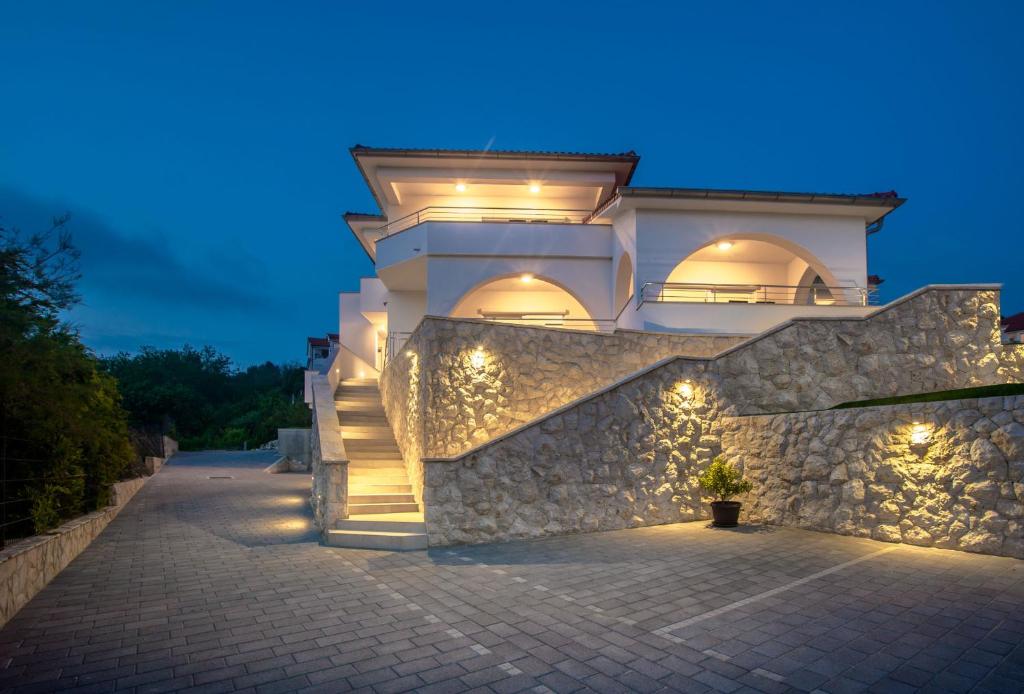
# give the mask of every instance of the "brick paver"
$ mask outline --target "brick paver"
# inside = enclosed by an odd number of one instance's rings
[[[325,548],[317,543],[306,501],[310,478],[300,474],[266,475],[266,454],[182,454],[155,477],[91,546],[0,632],[0,691],[376,691],[658,691],[787,692],[1021,691],[1024,683],[1024,562],[792,530],[750,527],[726,532],[695,523],[515,543],[400,553]]]

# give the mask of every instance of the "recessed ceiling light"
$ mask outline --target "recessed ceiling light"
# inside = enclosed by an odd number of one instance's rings
[[[457,183],[455,186],[455,190],[458,192],[465,192],[467,186],[463,183]]]
[[[529,187],[529,191],[534,194],[536,194],[540,192],[541,188],[542,187],[538,184],[531,184]]]
[[[717,248],[722,251],[726,251],[732,248],[734,244],[730,241],[721,241],[717,243]]]

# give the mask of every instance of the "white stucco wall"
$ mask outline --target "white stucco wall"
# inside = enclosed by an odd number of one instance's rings
[[[374,326],[364,316],[361,309],[361,295],[357,292],[341,292],[339,296],[339,342],[358,358],[370,365],[375,364],[375,351]]]
[[[389,333],[397,332],[412,333],[426,312],[427,305],[425,292],[405,291],[389,291],[387,297],[387,329]]]
[[[679,263],[697,250],[719,239],[754,239],[772,242],[782,241],[794,244],[808,253],[824,267],[823,278],[827,284],[866,286],[867,271],[866,240],[863,220],[855,217],[833,217],[813,215],[784,215],[725,212],[640,210],[636,212],[637,276],[638,287],[647,282],[664,282]]]

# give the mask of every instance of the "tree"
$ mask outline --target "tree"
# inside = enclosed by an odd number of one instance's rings
[[[66,228],[69,217],[57,217],[47,232],[25,236],[17,229],[0,226],[0,430],[8,457],[7,477],[33,481],[17,488],[18,500],[30,502],[37,533],[84,511],[106,505],[110,487],[130,465],[134,456],[116,382],[98,368],[98,361],[81,342],[76,331],[59,317],[78,301],[75,284],[79,278],[79,255]]]
[[[277,427],[304,427],[310,425],[310,411],[302,400],[303,369],[297,365],[278,365],[268,362],[239,371],[233,367],[229,358],[208,346],[198,349],[186,345],[178,350],[143,347],[138,354],[121,353],[104,360],[104,368],[119,381],[133,427],[170,433],[177,437],[183,449],[218,448],[241,448],[246,444],[253,446],[275,439]]]

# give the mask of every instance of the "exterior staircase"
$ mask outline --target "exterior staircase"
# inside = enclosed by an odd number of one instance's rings
[[[337,522],[335,529],[328,530],[326,541],[328,545],[338,547],[395,550],[426,549],[427,536],[422,512],[414,497],[403,459],[384,411],[377,381],[373,379],[346,379],[339,383],[335,397],[342,437],[349,460],[348,471],[348,518]]]

